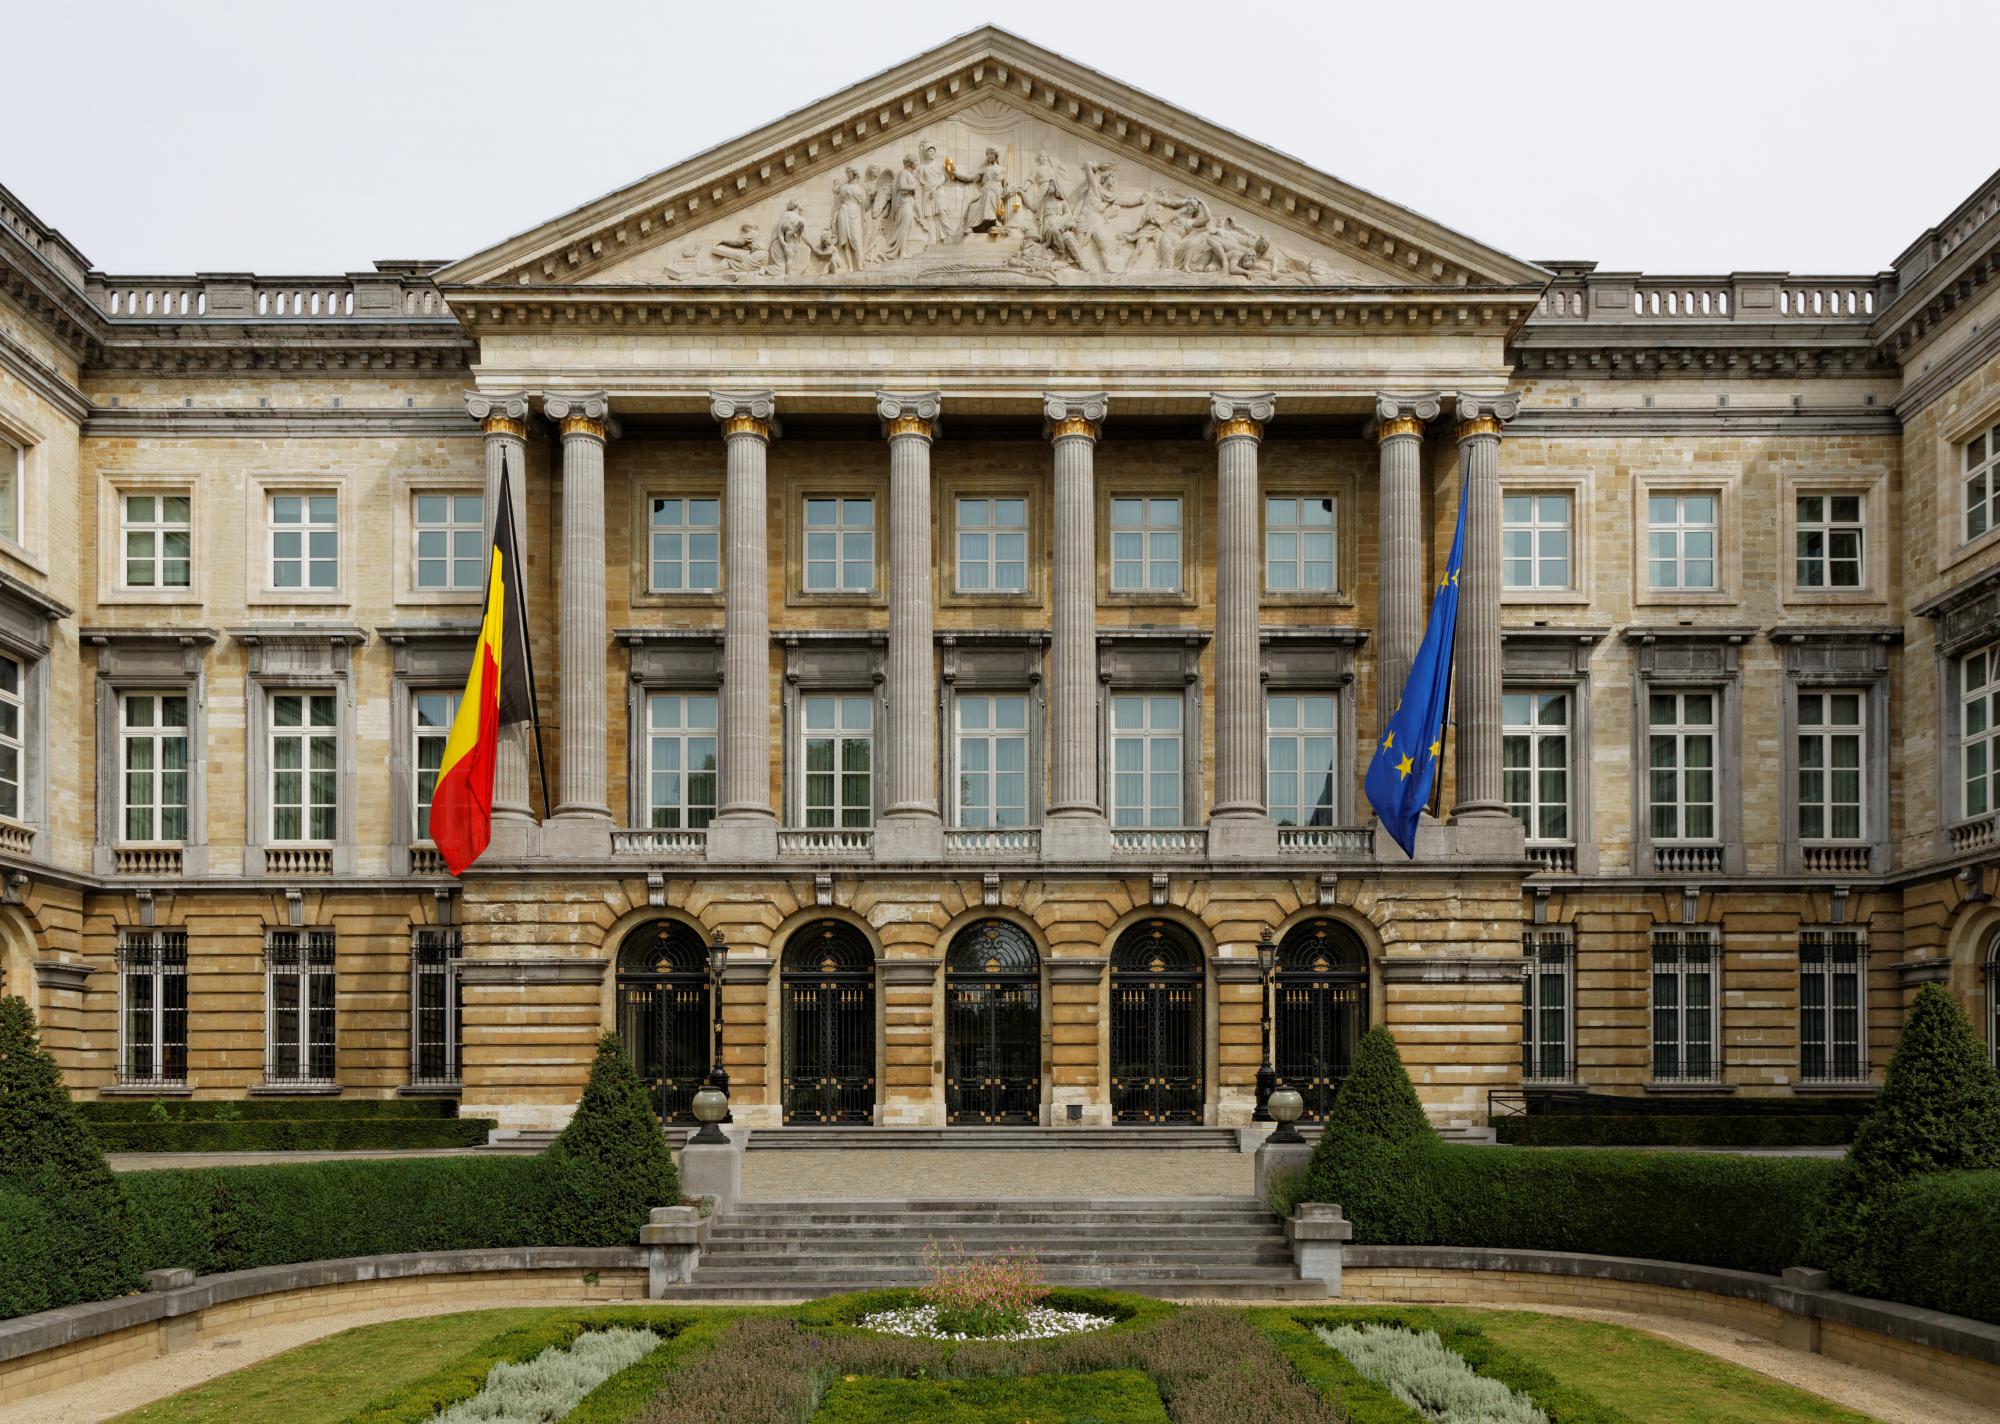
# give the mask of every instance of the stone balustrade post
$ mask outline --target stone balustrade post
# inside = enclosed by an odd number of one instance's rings
[[[602,394],[547,395],[543,413],[559,425],[562,454],[562,532],[559,619],[560,753],[557,806],[544,831],[544,851],[562,857],[603,857],[610,852],[610,816],[606,795],[606,673],[608,662],[605,554],[604,464],[606,446],[614,431],[608,398]]]
[[[767,460],[770,441],[779,435],[775,398],[770,392],[736,393],[711,392],[710,412],[721,424],[726,449],[724,609],[724,664],[721,713],[721,803],[708,835],[708,857],[718,860],[769,860],[776,856],[776,822],[771,803],[770,758],[774,724],[770,674]]]
[[[470,391],[465,398],[469,415],[479,422],[484,439],[484,515],[489,555],[499,504],[502,471],[508,473],[516,531],[526,543],[526,442],[531,411],[527,394],[495,395]],[[500,729],[494,784],[494,820],[490,854],[500,859],[522,855],[535,832],[530,802],[530,726],[513,723]],[[544,787],[545,801],[551,792]]]
[[[1262,575],[1258,457],[1264,428],[1275,415],[1275,396],[1266,393],[1243,396],[1217,394],[1210,396],[1210,431],[1217,448],[1218,526],[1216,573],[1214,799],[1209,828],[1209,854],[1218,860],[1275,856],[1278,838],[1266,806],[1263,761],[1264,722],[1258,627]]]
[[[1094,457],[1109,403],[1102,393],[1076,395],[1051,393],[1044,396],[1045,431],[1052,444],[1053,609],[1048,702],[1051,737],[1051,796],[1043,824],[1043,855],[1049,860],[1101,860],[1110,853],[1109,827],[1100,801],[1096,614],[1097,610]]]
[[[942,400],[937,392],[897,393],[883,391],[876,394],[876,406],[890,454],[889,619],[886,738],[881,741],[887,808],[876,830],[876,855],[885,860],[936,860],[943,855],[942,821],[939,817],[933,595],[931,445],[937,434]]]
[[[1452,821],[1488,824],[1496,833],[1492,851],[1505,854],[1509,827],[1513,854],[1520,854],[1520,830],[1504,804],[1502,783],[1501,510],[1499,447],[1503,423],[1518,414],[1519,400],[1514,394],[1482,395],[1459,393],[1454,400],[1462,495],[1466,502],[1466,533],[1456,637],[1456,683],[1454,694],[1457,781]]]
[[[1377,397],[1374,433],[1379,445],[1379,530],[1380,574],[1377,649],[1377,728],[1385,727],[1398,704],[1421,642],[1425,613],[1424,535],[1421,492],[1423,426],[1438,417],[1442,405],[1437,395],[1403,396],[1384,394]]]

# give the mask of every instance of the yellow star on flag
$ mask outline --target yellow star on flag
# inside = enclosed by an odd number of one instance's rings
[[[1406,779],[1411,773],[1414,767],[1413,759],[1406,754],[1397,764],[1397,770],[1400,777]]]
[[[1381,750],[1387,750],[1393,747],[1394,734],[1391,730],[1381,744]]]
[[[1441,755],[1441,737],[1433,742],[1429,748],[1429,755],[1435,759]]]

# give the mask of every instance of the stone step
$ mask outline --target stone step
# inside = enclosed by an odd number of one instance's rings
[[[931,1273],[921,1265],[891,1265],[879,1261],[820,1266],[815,1259],[792,1257],[790,1266],[738,1266],[731,1264],[711,1264],[705,1257],[695,1269],[694,1284],[720,1284],[791,1280],[800,1283],[838,1284],[847,1290],[884,1286],[916,1286],[929,1282]],[[1109,1262],[1101,1264],[1074,1264],[1046,1271],[1044,1279],[1051,1285],[1151,1280],[1195,1282],[1208,1279],[1247,1279],[1267,1275],[1272,1279],[1296,1279],[1296,1272],[1290,1265],[1215,1261],[1200,1263]]]
[[[1202,1249],[1169,1242],[1157,1247],[1040,1250],[1028,1247],[1046,1278],[1074,1269],[1170,1268],[1176,1269],[1257,1267],[1292,1272],[1293,1260],[1290,1246],[1282,1241],[1254,1248],[1235,1247]],[[704,1279],[712,1272],[756,1270],[778,1277],[793,1269],[881,1271],[884,1261],[896,1258],[871,1250],[815,1250],[808,1253],[782,1250],[718,1249],[713,1242],[701,1253],[699,1269]],[[907,1268],[910,1280],[928,1280],[930,1271],[920,1264]]]
[[[995,1211],[937,1212],[821,1211],[769,1212],[732,1209],[723,1216],[730,1230],[813,1230],[854,1227],[918,1232],[980,1227],[1064,1227],[1074,1229],[1189,1229],[1227,1231],[1250,1228],[1273,1220],[1268,1212],[1251,1213],[1090,1210],[1067,1212],[1043,1208],[1013,1212]]]
[[[934,1231],[868,1227],[814,1231],[741,1229],[727,1225],[727,1217],[710,1232],[707,1249],[759,1247],[771,1249],[781,1246],[797,1250],[847,1249],[851,1250],[920,1251],[933,1240],[941,1246],[953,1241],[971,1253],[996,1252],[1010,1247],[1038,1251],[1082,1247],[1101,1248],[1121,1240],[1138,1240],[1185,1249],[1192,1245],[1212,1243],[1217,1250],[1241,1249],[1287,1239],[1279,1224],[1222,1230],[1187,1228],[1171,1231],[1107,1231],[1092,1229],[1005,1227],[957,1229],[943,1235]]]
[[[1280,1274],[1245,1274],[1234,1277],[1211,1277],[1182,1286],[1173,1281],[1119,1278],[1106,1281],[1049,1281],[1053,1286],[1087,1286],[1167,1299],[1262,1300],[1325,1300],[1325,1284]],[[798,1281],[786,1278],[720,1283],[706,1282],[698,1269],[694,1281],[667,1286],[663,1298],[684,1303],[737,1303],[785,1301],[839,1294],[855,1289],[852,1284]]]
[[[749,1151],[799,1150],[1203,1150],[1239,1152],[1239,1134],[1234,1127],[879,1127],[858,1125],[851,1127],[800,1127],[758,1128],[750,1134]]]
[[[966,1195],[950,1197],[805,1198],[751,1198],[739,1200],[737,1211],[830,1212],[867,1212],[900,1214],[984,1212],[1013,1214],[1030,1211],[1094,1211],[1202,1213],[1270,1215],[1268,1207],[1251,1195],[1182,1196],[1021,1197],[983,1197]]]

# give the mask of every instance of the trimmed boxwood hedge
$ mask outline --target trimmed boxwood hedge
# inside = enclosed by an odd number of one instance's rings
[[[175,1099],[163,1097],[99,1099],[75,1103],[77,1115],[93,1126],[111,1123],[223,1121],[410,1120],[452,1119],[458,1117],[458,1102],[451,1097],[422,1097],[378,1099],[305,1098],[277,1096],[264,1098],[222,1099]]]
[[[1548,1115],[1536,1114],[1496,1117],[1491,1122],[1500,1143],[1523,1146],[1652,1146],[1705,1147],[1838,1146],[1850,1142],[1859,1119],[1857,1115],[1756,1114],[1674,1115]]]
[[[483,1144],[496,1122],[486,1118],[363,1118],[294,1120],[93,1122],[87,1125],[101,1147],[108,1152],[199,1152],[322,1151],[372,1149],[426,1149],[468,1147]]]
[[[2000,1325],[2000,1270],[1995,1269],[1995,1243],[2000,1241],[2000,1170],[1931,1174],[1897,1190],[1879,1210],[1860,1249],[1857,1263],[1887,1298]]]

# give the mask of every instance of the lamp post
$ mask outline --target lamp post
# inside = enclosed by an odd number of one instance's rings
[[[733,1123],[733,1113],[728,1106],[729,1079],[723,1061],[723,1006],[722,993],[723,975],[729,954],[723,929],[713,931],[709,960],[712,985],[713,1027],[711,1066],[703,1091],[714,1089],[723,1095],[724,1109],[718,1120]],[[704,1132],[715,1132],[712,1124],[705,1124]]]
[[[1276,958],[1276,946],[1268,926],[1262,933],[1256,950],[1260,973],[1261,1062],[1256,1077],[1256,1102],[1252,1122],[1268,1122],[1273,1120],[1269,1107],[1269,1101],[1277,1080],[1272,1054],[1271,978]]]
[[[1281,1084],[1270,1095],[1269,1105],[1270,1115],[1279,1124],[1266,1141],[1271,1144],[1303,1144],[1304,1139],[1295,1126],[1303,1111],[1303,1099],[1299,1091]]]

